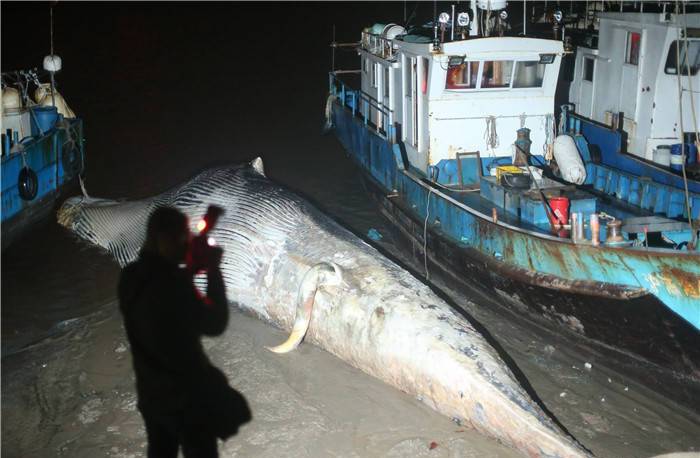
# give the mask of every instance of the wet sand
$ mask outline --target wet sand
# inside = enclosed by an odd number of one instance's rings
[[[297,352],[286,355],[273,354],[263,347],[282,341],[286,337],[281,331],[239,312],[234,312],[225,335],[205,340],[205,347],[213,362],[225,372],[231,384],[247,398],[253,412],[253,421],[241,428],[238,435],[219,446],[222,456],[293,457],[342,456],[348,457],[401,456],[458,457],[518,457],[516,452],[442,417],[418,401],[347,365],[333,356],[311,345],[302,345]],[[137,410],[130,356],[116,303],[112,302],[87,317],[66,323],[63,334],[49,338],[3,360],[3,390],[2,457],[93,457],[97,456],[128,457],[145,456],[145,436],[141,418]]]
[[[103,253],[59,232],[52,223],[43,229],[53,239],[55,255],[76,245],[82,247],[71,257],[50,257],[42,268],[59,272],[73,265],[74,295],[48,312],[31,327],[18,334],[3,332],[2,387],[2,455],[6,457],[95,456],[134,457],[145,456],[145,433],[136,405],[129,351],[113,291],[119,273],[116,264]],[[246,396],[255,419],[220,447],[222,456],[359,456],[502,457],[519,456],[516,452],[440,415],[413,398],[370,377],[311,344],[302,344],[298,350],[286,355],[273,354],[264,348],[281,342],[287,337],[281,330],[234,310],[228,330],[220,337],[205,340],[205,347],[213,362],[225,372],[232,386]],[[700,451],[700,419],[694,406],[677,406],[595,359],[581,357],[582,349],[526,330],[514,320],[505,320],[462,297],[460,304],[487,326],[525,376],[541,400],[571,433],[600,457],[647,457],[671,451]],[[50,296],[51,281],[46,291],[19,294],[13,286],[3,288],[3,311],[22,309],[23,318],[12,319],[2,327],[30,323],[49,306],[41,302]],[[18,280],[32,271],[30,262],[24,271],[15,264],[13,271]],[[390,251],[394,245],[390,233],[385,232],[381,247]],[[67,289],[56,279],[56,291]],[[17,262],[12,254],[5,259]],[[457,297],[442,284],[443,290]],[[88,286],[103,285],[98,290]]]

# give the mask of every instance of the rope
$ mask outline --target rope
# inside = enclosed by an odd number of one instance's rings
[[[331,130],[333,126],[332,113],[332,106],[337,97],[333,94],[329,94],[326,102],[325,111],[325,121],[324,130],[327,131]]]
[[[547,114],[543,121],[544,125],[545,137],[545,141],[543,145],[543,150],[545,159],[549,161],[553,159],[553,145],[554,139],[556,135],[555,128],[554,118],[553,114]]]
[[[427,258],[427,225],[429,217],[430,202],[430,198],[433,190],[430,186],[427,201],[426,212],[426,216],[424,222],[424,229],[423,236],[424,242],[423,246],[424,256],[424,265],[426,280],[429,280],[429,274]]]
[[[496,126],[496,116],[489,116],[485,118],[486,122],[486,128],[484,134],[484,138],[488,147],[492,150],[499,146],[499,139]]]
[[[84,182],[84,181],[81,175],[78,175],[80,187],[82,193],[85,198],[89,198],[89,196],[86,190],[86,188]]]
[[[565,126],[565,117],[564,110],[562,110],[561,114],[560,112],[559,120],[557,128],[557,132],[560,134],[566,131]]]

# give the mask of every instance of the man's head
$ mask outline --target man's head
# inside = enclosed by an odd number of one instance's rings
[[[143,250],[158,254],[172,262],[179,264],[184,262],[190,242],[190,234],[188,220],[186,216],[178,210],[174,208],[165,206],[166,207],[159,207],[151,213],[148,222],[146,240],[144,244]]]

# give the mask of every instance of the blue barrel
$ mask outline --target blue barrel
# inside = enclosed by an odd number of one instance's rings
[[[32,107],[31,110],[33,113],[31,116],[31,131],[33,136],[37,136],[50,130],[54,127],[58,118],[58,112],[56,107],[52,106],[40,106],[36,107]]]
[[[682,171],[684,161],[683,152],[683,144],[674,144],[671,146],[670,169],[677,171]]]

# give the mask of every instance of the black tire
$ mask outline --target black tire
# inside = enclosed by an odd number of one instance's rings
[[[18,188],[20,197],[25,200],[33,200],[37,196],[38,190],[38,178],[36,173],[30,168],[25,166],[20,171],[18,179]]]

